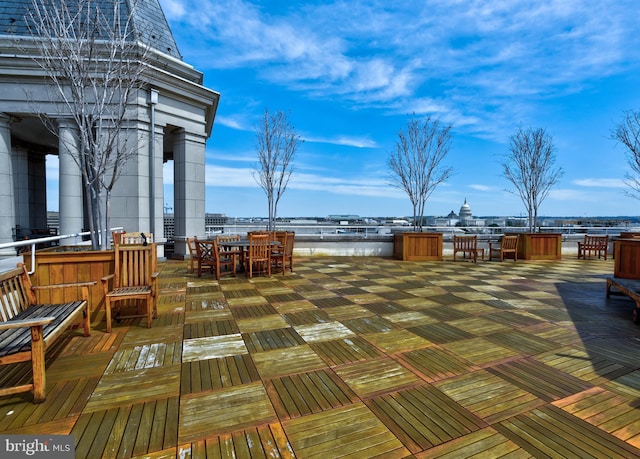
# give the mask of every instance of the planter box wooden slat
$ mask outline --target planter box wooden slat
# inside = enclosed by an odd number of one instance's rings
[[[394,257],[406,261],[443,261],[443,238],[442,233],[432,233],[407,232],[394,235]]]
[[[562,257],[562,233],[514,233],[519,235],[518,248],[518,259],[529,260],[560,260]]]
[[[91,281],[97,281],[96,285],[90,287],[90,307],[93,312],[104,309],[104,294],[100,279],[114,271],[114,250],[94,251],[88,250],[64,251],[63,247],[36,251],[36,269],[33,275],[33,285],[45,285]],[[68,301],[77,294],[69,289],[55,289],[50,293],[42,292],[41,301],[55,303]],[[27,266],[31,271],[31,255],[26,253],[24,258]]]
[[[614,277],[629,279],[640,279],[640,239],[619,239],[614,242]]]

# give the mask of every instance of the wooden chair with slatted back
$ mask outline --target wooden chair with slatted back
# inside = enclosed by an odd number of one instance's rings
[[[112,305],[116,305],[119,311],[121,302],[136,303],[143,300],[146,307],[146,313],[141,315],[133,315],[126,318],[147,316],[147,326],[151,328],[153,316],[157,314],[157,281],[158,277],[156,243],[151,243],[146,245],[130,244],[119,244],[114,247],[115,254],[114,273],[102,278],[103,289],[105,297],[106,319],[106,331],[111,333],[112,323]]]
[[[475,235],[472,236],[466,235],[463,236],[455,235],[453,237],[453,260],[456,261],[456,255],[458,252],[462,252],[465,259],[468,254],[473,262],[477,262],[478,247],[477,246],[477,236]]]
[[[198,241],[197,247],[198,259],[198,276],[200,277],[204,269],[208,269],[215,273],[216,279],[220,281],[221,275],[225,274],[236,275],[237,257],[236,252],[221,252],[218,245],[217,240],[211,240],[209,241]]]
[[[494,247],[494,243],[490,242],[489,245],[489,260],[491,260],[495,252],[501,261],[505,260],[505,255],[513,256],[514,261],[517,261],[517,249],[518,241],[519,237],[517,235],[509,236],[506,235],[501,238],[501,240],[498,247]]]
[[[254,271],[266,273],[270,278],[271,274],[271,236],[267,233],[265,234],[249,234],[249,241],[248,250],[245,259],[245,272],[248,277],[252,279]]]
[[[197,247],[197,237],[195,236],[192,238],[187,238],[187,245],[189,252],[189,272],[194,273],[198,262]]]
[[[295,238],[295,232],[277,232],[274,240],[280,242],[280,245],[273,249],[271,253],[273,268],[277,270],[281,269],[283,275],[285,274],[288,262],[290,271],[293,272],[293,249]]]

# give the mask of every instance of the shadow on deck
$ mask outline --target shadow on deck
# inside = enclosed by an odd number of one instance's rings
[[[605,300],[605,277],[614,270],[611,261],[569,259],[558,262],[405,262],[378,257],[296,259],[295,273],[248,280],[242,276],[215,281],[209,274],[201,279],[187,273],[187,263],[170,261],[161,264],[159,316],[148,330],[142,322],[130,320],[114,325],[114,333],[106,335],[104,322],[95,323],[91,338],[71,329],[47,355],[47,400],[38,406],[31,403],[29,394],[0,398],[0,433],[74,434],[77,458],[120,457],[360,457],[467,457],[476,454],[487,457],[640,457],[640,328],[630,320],[631,301],[624,299]],[[29,366],[18,365],[0,370],[0,383],[30,378]]]

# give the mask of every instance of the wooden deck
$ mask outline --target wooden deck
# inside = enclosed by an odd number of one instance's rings
[[[0,433],[74,434],[77,458],[145,457],[150,458],[296,457],[300,458],[375,457],[454,458],[475,457],[640,457],[640,327],[629,319],[635,303],[627,298],[605,299],[606,279],[613,271],[613,261],[574,260],[504,263],[406,262],[388,258],[297,258],[295,273],[284,276],[212,279],[188,274],[187,262],[161,262],[159,313],[150,330],[140,318],[114,324],[113,333],[107,335],[102,317],[95,317],[92,336],[84,338],[80,330],[70,330],[47,354],[47,401],[34,406],[28,394],[0,397]],[[22,364],[0,370],[0,384],[30,379],[29,367]]]

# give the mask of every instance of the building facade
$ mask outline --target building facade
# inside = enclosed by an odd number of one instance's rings
[[[127,110],[126,129],[128,141],[134,141],[136,155],[128,161],[114,188],[111,203],[111,225],[130,231],[155,232],[156,241],[162,241],[164,205],[163,162],[173,161],[174,175],[175,254],[187,255],[186,236],[204,233],[205,197],[205,147],[212,130],[220,94],[203,86],[203,74],[183,61],[165,17],[157,0],[119,1],[124,15],[131,14],[140,41],[150,48],[146,58],[143,76],[144,84]],[[69,115],[50,99],[51,84],[44,79],[37,62],[38,50],[29,44],[31,38],[26,19],[33,0],[11,0],[0,9],[0,243],[11,242],[18,228],[46,228],[46,155],[56,155],[59,161],[59,231],[61,235],[78,233],[87,228],[86,202],[79,169],[75,161],[72,140],[76,129]],[[106,10],[113,9],[114,0],[92,0]],[[42,115],[55,122],[58,132],[52,132],[42,121]]]

